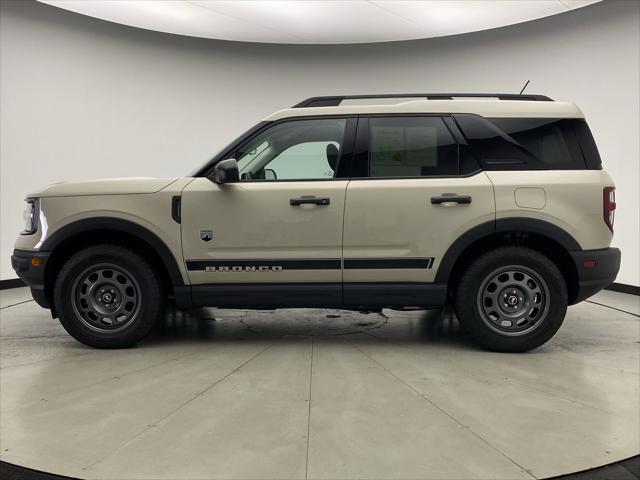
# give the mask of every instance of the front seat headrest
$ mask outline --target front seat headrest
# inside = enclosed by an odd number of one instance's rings
[[[339,149],[335,144],[331,143],[326,146],[326,152],[327,160],[331,169],[335,172],[337,168],[338,161],[339,155]]]

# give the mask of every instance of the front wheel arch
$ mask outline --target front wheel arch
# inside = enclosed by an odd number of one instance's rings
[[[153,265],[169,293],[173,293],[175,286],[184,286],[184,281],[176,260],[170,250],[163,241],[147,229],[130,221],[108,217],[101,217],[77,221],[66,225],[53,233],[43,244],[40,250],[52,252],[45,267],[45,296],[53,306],[53,287],[57,277],[64,263],[76,252],[85,247],[101,244],[109,244],[127,247],[140,255]]]

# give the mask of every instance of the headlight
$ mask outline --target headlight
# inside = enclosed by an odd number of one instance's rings
[[[26,201],[26,207],[24,211],[23,216],[25,223],[25,227],[21,234],[24,235],[29,235],[34,233],[37,231],[38,223],[39,204],[38,199],[34,198],[28,198]]]

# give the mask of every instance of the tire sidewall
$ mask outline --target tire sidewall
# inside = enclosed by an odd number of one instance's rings
[[[554,263],[539,252],[522,247],[504,247],[484,254],[471,264],[459,283],[456,295],[456,312],[463,327],[480,343],[491,350],[510,352],[518,352],[530,350],[543,344],[551,338],[561,326],[565,316],[567,307],[567,290],[564,278]],[[501,334],[487,325],[484,320],[477,301],[478,293],[485,279],[494,271],[509,265],[527,267],[548,284],[548,310],[540,325],[528,333],[516,336]]]
[[[132,346],[147,335],[157,320],[161,311],[161,289],[155,272],[140,256],[125,248],[113,246],[95,246],[83,250],[74,255],[65,263],[56,280],[54,291],[54,303],[61,323],[68,333],[81,342],[92,347],[105,348],[123,348]],[[73,306],[73,299],[75,294],[74,287],[79,277],[90,267],[105,263],[121,267],[134,277],[139,287],[139,300],[140,306],[136,316],[125,328],[116,332],[99,331],[91,329],[80,319]]]

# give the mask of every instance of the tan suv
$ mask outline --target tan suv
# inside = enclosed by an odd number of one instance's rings
[[[12,263],[19,276],[30,286],[35,300],[58,318],[70,334],[87,345],[110,348],[131,346],[143,338],[162,314],[166,299],[171,298],[180,309],[198,306],[249,308],[321,307],[353,309],[430,308],[452,304],[462,325],[480,344],[498,351],[525,351],[545,343],[560,328],[568,306],[589,297],[613,281],[619,269],[620,251],[611,247],[615,202],[613,181],[602,168],[598,151],[581,111],[575,105],[536,95],[405,94],[317,97],[273,114],[236,140],[194,174],[177,179],[133,178],[56,184],[27,197],[26,226],[16,243]]]

